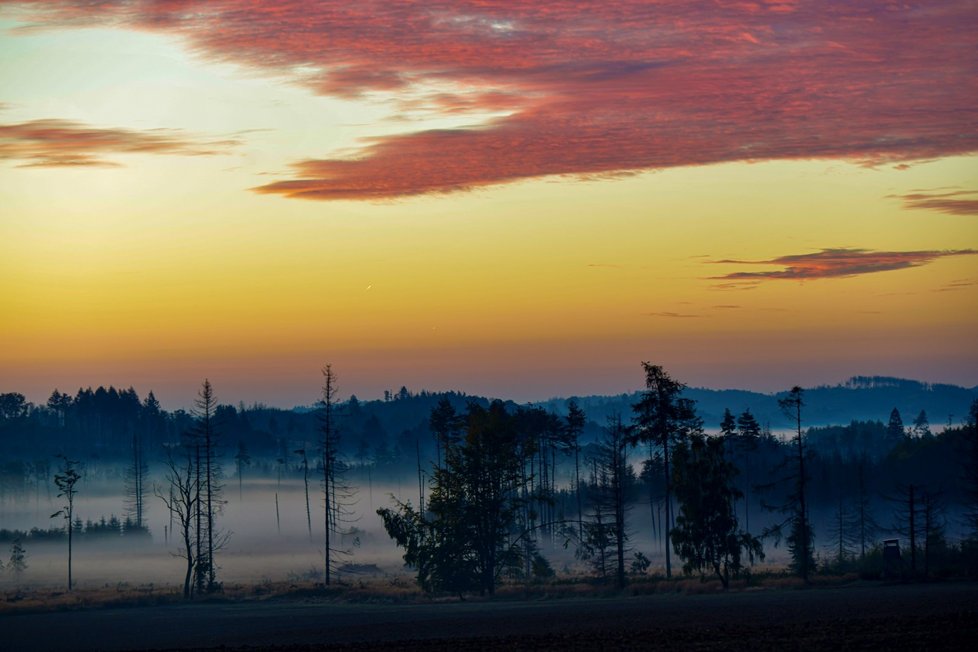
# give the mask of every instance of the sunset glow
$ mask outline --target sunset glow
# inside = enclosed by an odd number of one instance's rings
[[[321,364],[331,360],[344,396],[377,397],[386,389],[452,389],[530,401],[556,395],[629,392],[641,385],[640,360],[654,360],[691,385],[769,390],[839,381],[855,373],[978,385],[978,10],[973,2],[525,2],[0,2],[0,391],[19,391],[40,402],[53,390],[110,383],[155,392],[166,407],[186,407],[207,376],[223,401],[291,406],[316,401]]]

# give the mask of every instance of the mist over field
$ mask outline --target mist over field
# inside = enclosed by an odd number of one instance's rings
[[[231,584],[259,584],[269,582],[321,582],[323,573],[323,496],[319,479],[310,478],[311,535],[308,526],[303,481],[294,468],[285,478],[245,476],[240,495],[236,475],[225,477],[224,496],[217,520],[220,530],[231,534],[227,544],[217,555],[219,580]],[[94,588],[121,583],[178,587],[182,581],[185,562],[176,556],[179,548],[167,508],[154,494],[147,497],[146,520],[149,537],[102,534],[77,536],[74,543],[74,580],[79,588]],[[352,514],[345,518],[338,556],[338,581],[354,583],[362,578],[395,577],[411,582],[413,570],[403,564],[402,552],[387,535],[376,509],[395,505],[394,498],[418,504],[417,478],[408,473],[385,474],[379,481],[353,468],[347,475],[354,489],[348,502]],[[64,586],[66,573],[66,539],[49,540],[25,539],[28,567],[19,578],[10,573],[0,573],[0,588],[27,587],[56,589]],[[49,516],[60,508],[52,487],[43,486],[22,497],[7,496],[0,504],[0,530],[46,530],[62,526],[63,520]],[[125,518],[126,498],[119,479],[80,483],[75,509],[82,522]],[[663,573],[664,553],[662,537],[653,537],[649,503],[637,500],[628,506],[628,549],[644,553],[652,562],[651,572]],[[575,558],[575,542],[558,533],[540,547],[558,573],[586,577],[593,574],[587,563]],[[830,531],[834,513],[825,506],[812,515],[823,557],[833,556]],[[784,568],[789,559],[785,546],[766,546],[766,560],[757,563],[756,570]],[[750,523],[759,530],[778,519],[754,503]],[[873,503],[882,523],[892,518],[895,507],[881,499]],[[946,516],[949,537],[964,533],[955,514]],[[150,465],[150,484],[162,487],[163,466]],[[11,541],[0,541],[0,559],[6,559]],[[662,519],[662,502],[656,505],[656,519]],[[576,516],[568,513],[569,526],[574,527]],[[107,469],[121,478],[121,469]],[[573,478],[561,478],[567,485]]]

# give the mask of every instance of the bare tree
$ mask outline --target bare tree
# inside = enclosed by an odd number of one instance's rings
[[[967,507],[965,514],[965,522],[972,540],[978,541],[978,398],[971,403],[964,431],[964,448],[961,452],[962,476],[966,493]]]
[[[68,548],[68,592],[72,590],[73,583],[72,576],[72,547],[74,524],[74,498],[77,492],[75,485],[81,479],[81,475],[75,468],[78,464],[77,460],[72,460],[65,455],[57,456],[62,460],[60,470],[54,477],[54,481],[59,491],[58,497],[64,499],[65,503],[63,508],[51,515],[51,518],[64,517],[67,534]]]
[[[609,418],[604,437],[599,446],[593,459],[594,478],[590,493],[590,516],[583,524],[583,535],[577,554],[578,559],[590,561],[593,568],[602,579],[614,572],[616,586],[623,588],[626,582],[625,565],[628,535],[626,527],[626,486],[632,479],[627,461],[627,440],[628,428],[622,424],[620,416],[616,415]]]
[[[309,471],[308,458],[306,454],[306,450],[304,448],[293,451],[301,457],[305,492],[305,502],[307,517],[307,523],[308,533],[311,541],[312,536],[311,523],[311,513],[309,493]]]
[[[336,425],[336,407],[338,391],[336,384],[336,376],[332,369],[331,364],[327,363],[322,370],[323,384],[320,416],[321,420],[322,470],[323,474],[322,483],[324,495],[324,523],[325,527],[324,544],[324,585],[330,586],[332,568],[331,551],[331,535],[337,532],[335,478],[337,460],[338,436]]]
[[[195,569],[197,574],[197,591],[215,591],[220,588],[216,580],[216,566],[214,554],[227,534],[217,531],[215,520],[222,503],[221,469],[217,456],[217,434],[215,417],[217,402],[210,382],[205,378],[194,404],[196,422],[193,432],[195,447],[195,478],[198,497],[196,504],[196,537],[197,545]]]
[[[243,441],[239,441],[238,446],[238,451],[235,456],[236,470],[239,483],[239,500],[243,500],[243,468],[251,464],[251,458],[247,451],[247,447]]]
[[[146,530],[144,517],[145,509],[145,480],[148,470],[143,454],[141,437],[135,431],[132,438],[132,458],[125,477],[125,489],[127,512],[126,518],[129,526],[140,531]]]
[[[194,586],[193,579],[196,562],[194,539],[194,525],[200,494],[197,474],[194,467],[194,457],[189,446],[180,446],[181,454],[179,459],[175,458],[170,450],[165,463],[166,467],[165,480],[168,487],[154,486],[154,493],[164,503],[172,517],[176,517],[179,527],[181,549],[175,555],[186,560],[186,568],[183,593],[185,599],[192,598]]]
[[[580,468],[580,453],[581,449],[580,438],[586,423],[586,417],[584,411],[577,405],[576,401],[571,400],[568,405],[568,412],[565,429],[567,447],[574,453],[575,467],[575,486],[574,490],[577,506],[578,535],[581,540],[584,536],[583,523],[583,513],[581,491]]]

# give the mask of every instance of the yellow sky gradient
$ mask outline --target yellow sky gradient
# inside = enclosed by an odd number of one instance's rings
[[[358,138],[421,128],[390,119],[389,97],[336,100],[232,66],[196,60],[175,40],[135,32],[84,30],[5,35],[0,46],[0,124],[51,117],[133,129],[169,128],[241,141],[227,153],[213,156],[116,155],[119,167],[31,168],[0,160],[0,391],[20,391],[42,401],[52,389],[111,383],[155,391],[167,407],[186,406],[203,376],[211,378],[223,400],[291,405],[316,400],[319,366],[332,360],[346,392],[372,399],[385,388],[452,389],[529,399],[636,389],[643,359],[667,364],[676,376],[691,384],[765,389],[843,380],[847,375],[883,373],[974,385],[978,379],[978,256],[944,257],[910,269],[805,281],[770,279],[748,288],[722,288],[721,274],[779,268],[718,263],[724,259],[763,260],[839,247],[880,251],[934,251],[978,248],[976,217],[907,209],[897,196],[921,188],[976,187],[978,158],[962,156],[918,163],[906,169],[835,160],[776,161],[676,168],[602,180],[553,177],[458,193],[376,202],[311,202],[251,193],[295,160],[353,147]]]

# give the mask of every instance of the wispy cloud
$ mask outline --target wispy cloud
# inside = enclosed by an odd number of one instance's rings
[[[922,266],[944,257],[978,254],[976,249],[889,252],[860,249],[837,248],[806,254],[783,256],[767,260],[718,260],[715,264],[777,266],[777,270],[735,272],[710,278],[735,283],[745,283],[753,285],[766,280],[811,280],[827,278],[847,277]]]
[[[114,166],[119,164],[105,157],[109,155],[139,153],[194,156],[223,154],[239,143],[239,139],[198,140],[179,130],[156,129],[141,131],[117,128],[99,128],[68,120],[44,119],[14,124],[0,124],[0,160],[19,161],[22,167]]]
[[[939,192],[941,189],[917,191],[900,195],[892,195],[888,197],[902,200],[906,209],[921,209],[932,210],[953,215],[978,215],[978,190],[954,190]]]
[[[678,318],[682,319],[689,318],[700,318],[702,315],[692,314],[687,314],[672,312],[665,311],[661,312],[654,312],[646,313],[646,316],[654,317],[667,318]]]
[[[978,285],[978,279],[957,279],[935,290],[937,292],[947,292],[956,291],[971,287]]]
[[[885,0],[804,2],[794,0],[637,2],[539,2],[527,0],[417,0],[401,2],[257,2],[242,0],[132,2],[123,0],[19,2],[16,15],[38,27],[109,25],[181,35],[201,57],[252,67],[293,79],[319,93],[347,97],[378,91],[422,98],[413,110],[446,115],[484,111],[497,117],[470,128],[431,130],[374,138],[351,158],[325,152],[294,164],[291,179],[259,186],[257,192],[296,198],[371,200],[464,190],[553,174],[591,180],[651,169],[729,161],[833,157],[875,163],[915,160],[978,151],[978,112],[973,81],[978,75],[973,29],[978,13],[973,0],[947,0],[924,7]]]

